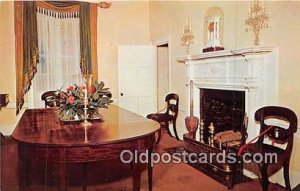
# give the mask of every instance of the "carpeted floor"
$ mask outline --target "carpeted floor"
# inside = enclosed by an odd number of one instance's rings
[[[191,167],[185,164],[166,164],[160,163],[155,165],[153,172],[153,191],[226,191],[227,188],[214,180]],[[88,165],[88,191],[127,191],[132,190],[132,181],[129,165],[120,164],[117,160],[113,162],[104,162],[92,163]],[[17,165],[17,148],[15,143],[1,145],[1,191],[19,191]],[[37,163],[35,164],[30,164],[35,168],[30,170],[29,183],[28,181],[30,191],[56,191],[57,189],[56,185],[58,176],[54,166],[47,166],[49,170],[46,174],[46,166]],[[79,191],[83,189],[80,186],[82,173],[80,164],[71,164],[67,166],[68,178],[68,190],[73,191]],[[170,138],[167,134],[163,134],[162,139],[158,146],[154,149],[158,152],[165,152],[164,149],[180,145],[182,143],[173,138]],[[234,188],[235,191],[260,191],[261,189],[258,180],[253,181],[237,185]],[[147,172],[146,167],[142,174],[141,187],[141,191],[145,191],[148,190]],[[280,191],[284,190],[273,184],[271,184],[269,190],[272,191]]]

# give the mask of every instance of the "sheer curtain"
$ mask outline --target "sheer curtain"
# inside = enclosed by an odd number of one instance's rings
[[[37,12],[38,41],[40,57],[40,61],[37,67],[37,72],[34,79],[32,88],[33,92],[33,107],[44,107],[44,104],[41,100],[41,94],[50,90],[56,90],[61,88],[66,89],[69,85],[76,84],[80,84],[82,77],[80,67],[80,49],[79,18],[61,18],[50,16]]]

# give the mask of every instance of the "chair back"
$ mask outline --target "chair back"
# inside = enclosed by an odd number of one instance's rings
[[[166,113],[173,116],[175,120],[177,118],[179,107],[179,96],[177,94],[171,93],[166,96],[165,101],[167,104],[167,109]]]
[[[244,145],[245,144],[248,137],[247,128],[248,130],[248,117],[247,113],[244,113],[243,120],[241,125],[242,127],[240,133],[241,131],[241,145]]]
[[[61,101],[60,97],[57,93],[57,91],[46,91],[48,92],[44,92],[41,96],[41,100],[45,102],[45,108],[50,107],[56,107],[60,106],[60,101]]]
[[[292,149],[293,139],[293,135],[297,130],[297,117],[295,113],[291,110],[287,108],[276,106],[266,106],[256,111],[255,116],[255,120],[260,122],[260,133],[261,133],[265,130],[271,126],[273,126],[274,127],[265,134],[265,135],[270,138],[276,143],[280,144],[284,144],[287,143],[288,145],[287,144],[286,150],[290,150]],[[261,136],[258,141],[258,144],[262,144],[265,137],[266,136]],[[286,125],[281,123],[286,122]],[[268,124],[265,122],[268,121]],[[288,127],[283,127],[286,126]]]

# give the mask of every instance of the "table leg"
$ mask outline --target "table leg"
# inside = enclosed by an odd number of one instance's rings
[[[27,191],[28,187],[28,180],[29,182],[28,175],[28,170],[29,160],[27,158],[26,153],[23,148],[19,144],[18,147],[18,153],[19,151],[18,158],[18,166],[19,182],[20,190],[23,191]]]
[[[153,151],[153,146],[149,148],[148,151],[148,185],[149,191],[152,191],[152,182],[153,170],[152,163],[152,159],[151,155]]]
[[[19,179],[20,190],[23,191],[27,191],[28,185],[28,159],[22,159],[19,157],[18,163]]]
[[[141,170],[140,163],[137,159],[137,163],[134,163],[133,161],[133,167],[132,165],[133,169],[133,191],[140,191],[141,177]]]
[[[83,189],[81,190],[86,191],[87,191],[87,164],[85,161],[82,165],[84,166],[82,166],[83,176],[83,181],[82,186],[83,184]]]
[[[58,166],[59,164],[59,190],[62,191],[67,191],[66,178],[66,163],[64,162],[59,162]]]

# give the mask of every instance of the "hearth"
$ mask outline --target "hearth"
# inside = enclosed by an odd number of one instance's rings
[[[200,108],[201,118],[204,122],[204,134],[208,134],[207,130],[210,123],[214,123],[213,124],[215,128],[215,134],[220,132],[229,130],[240,131],[243,126],[243,122],[245,111],[245,92],[243,91],[224,90],[200,88]],[[207,135],[203,137],[208,137]]]

